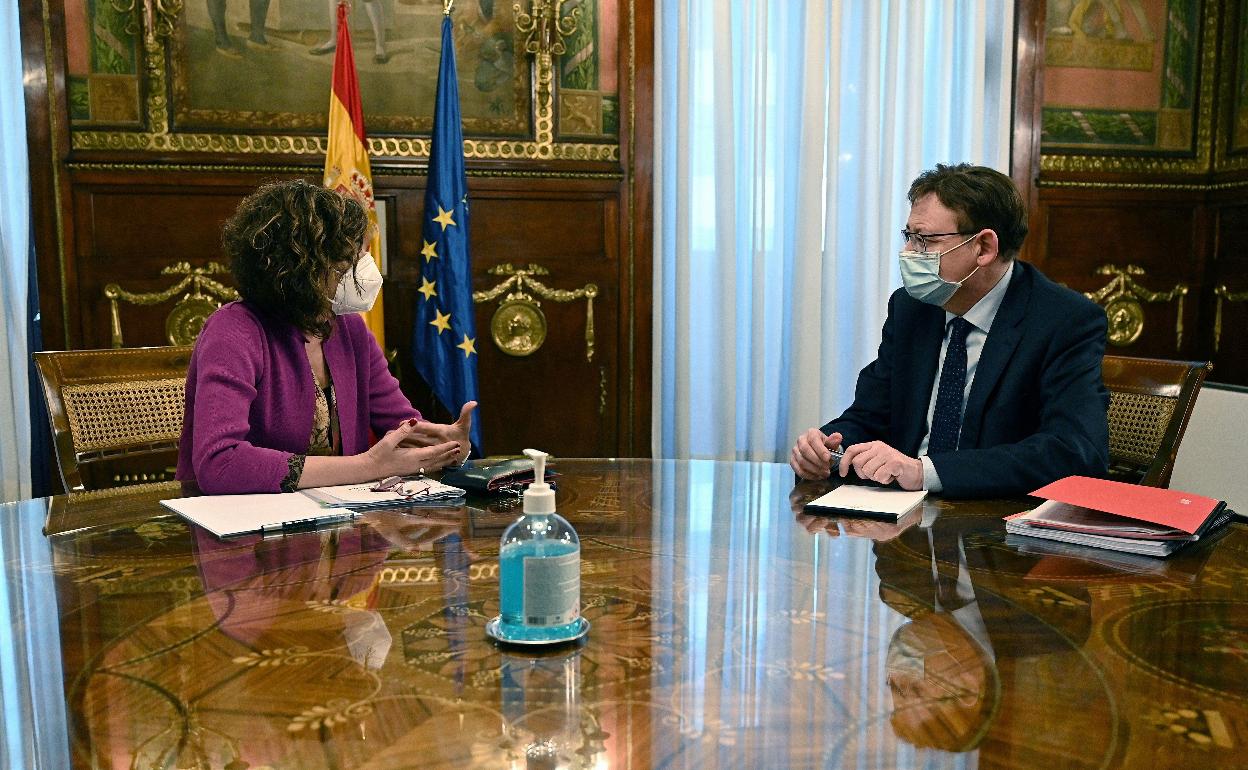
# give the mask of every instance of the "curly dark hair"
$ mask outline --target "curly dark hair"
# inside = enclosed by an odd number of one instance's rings
[[[324,290],[336,265],[350,264],[352,273],[370,225],[365,210],[357,200],[300,179],[266,184],[242,200],[234,214],[224,224],[221,241],[242,298],[273,317],[290,322],[303,332],[328,338],[332,325],[331,299]]]
[[[957,215],[959,231],[966,232],[990,229],[995,232],[999,241],[999,250],[1003,258],[1012,259],[1017,255],[1028,232],[1027,213],[1021,196],[1014,182],[1007,176],[991,168],[962,163],[953,165],[939,164],[934,169],[923,172],[912,183],[908,195],[911,204],[933,192],[941,203]]]

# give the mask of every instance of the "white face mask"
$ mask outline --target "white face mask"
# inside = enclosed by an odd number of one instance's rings
[[[967,276],[956,282],[947,281],[940,276],[940,259],[943,255],[961,247],[976,238],[978,234],[943,252],[924,252],[903,250],[899,254],[900,268],[903,284],[908,294],[916,300],[938,306],[944,306],[956,292],[979,268],[978,264]]]
[[[365,252],[356,263],[354,273],[350,271],[343,275],[339,282],[334,296],[331,301],[331,308],[334,313],[340,315],[370,311],[380,292],[383,282],[383,278],[371,253]]]

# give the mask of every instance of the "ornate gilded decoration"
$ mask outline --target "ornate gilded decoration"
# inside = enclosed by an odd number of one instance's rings
[[[605,366],[600,366],[599,371],[600,379],[599,383],[600,387],[599,400],[599,412],[600,416],[605,416],[607,407],[608,397],[608,388],[607,371]]]
[[[549,275],[549,270],[539,265],[531,264],[524,268],[518,268],[508,262],[491,268],[488,274],[508,277],[490,289],[472,292],[474,301],[479,304],[491,301],[510,291],[496,311],[491,322],[492,337],[498,349],[509,355],[520,357],[530,355],[542,346],[547,334],[547,325],[538,301],[530,294],[530,290],[543,299],[566,303],[585,298],[587,305],[585,340],[587,361],[593,360],[595,342],[593,316],[593,299],[599,294],[597,284],[589,283],[577,290],[552,289],[532,276]]]
[[[123,301],[139,305],[152,305],[164,302],[190,286],[191,290],[178,301],[166,318],[166,337],[171,345],[184,345],[193,343],[205,321],[223,302],[239,298],[235,290],[208,276],[228,273],[227,269],[219,263],[211,262],[205,266],[192,268],[188,262],[181,262],[162,268],[161,275],[181,275],[186,276],[169,288],[161,292],[136,293],[123,290],[116,282],[105,285],[104,292],[110,303],[111,344],[113,348],[121,348],[123,344],[118,302]]]
[[[1248,291],[1238,292],[1231,292],[1226,285],[1222,284],[1215,288],[1216,304],[1214,328],[1214,353],[1219,351],[1223,326],[1223,302],[1241,302],[1248,301]]]
[[[513,5],[517,32],[527,36],[524,47],[526,52],[535,56],[536,108],[535,131],[538,147],[538,157],[543,159],[552,157],[545,149],[554,145],[554,97],[553,93],[554,67],[553,61],[555,56],[561,56],[566,50],[564,38],[575,32],[581,13],[581,8],[574,8],[565,16],[562,7],[565,0],[531,0],[530,11],[524,11],[518,2]]]
[[[538,69],[537,88],[539,105],[549,97],[553,76],[553,57],[561,56],[566,52],[565,39],[575,33],[581,14],[581,8],[575,7],[565,16],[563,11],[564,0],[531,0],[530,10],[525,11],[517,1],[513,6],[517,31],[526,37],[524,51],[536,56]]]
[[[547,325],[545,317],[537,303],[527,298],[509,299],[499,305],[492,318],[491,325],[492,337],[497,347],[506,354],[518,357],[529,356],[539,348],[547,337]]]
[[[1248,187],[1248,180],[1234,180],[1206,183],[1136,182],[1111,182],[1080,180],[1037,180],[1037,188],[1069,189],[1132,190],[1183,192],[1209,192],[1231,190]]]
[[[1096,275],[1114,276],[1107,285],[1094,292],[1084,292],[1086,296],[1104,307],[1109,323],[1108,339],[1111,344],[1121,347],[1129,346],[1139,339],[1143,331],[1145,319],[1142,303],[1169,302],[1177,299],[1176,322],[1176,349],[1181,348],[1183,332],[1183,306],[1188,287],[1180,282],[1167,292],[1154,292],[1137,283],[1131,276],[1144,276],[1146,271],[1137,265],[1129,264],[1124,267],[1108,264],[1097,267]]]
[[[65,164],[66,168],[76,171],[178,171],[214,173],[226,173],[295,174],[304,173],[315,176],[323,171],[323,167],[318,165],[269,165],[251,164],[229,165],[224,164],[103,162],[70,162]],[[466,176],[472,177],[542,179],[586,179],[620,181],[625,176],[619,171],[555,171],[503,169],[498,170],[466,169]],[[387,176],[427,176],[427,168],[391,168],[385,171]]]

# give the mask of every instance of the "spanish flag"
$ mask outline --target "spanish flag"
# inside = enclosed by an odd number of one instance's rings
[[[355,68],[348,22],[350,5],[344,0],[337,6],[337,41],[332,80],[328,125],[328,144],[323,185],[354,197],[364,204],[373,227],[369,249],[380,266],[380,235],[377,225],[376,207],[369,163],[358,79]],[[366,324],[385,352],[383,300],[379,295],[371,311],[362,314]]]

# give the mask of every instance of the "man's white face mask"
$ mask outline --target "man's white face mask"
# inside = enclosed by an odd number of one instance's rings
[[[353,276],[351,270],[344,274],[339,282],[331,304],[332,311],[339,315],[370,311],[380,292],[383,282],[383,278],[371,253],[365,252],[356,263]]]
[[[978,264],[967,276],[956,282],[947,281],[940,276],[940,259],[944,254],[949,253],[965,245],[979,235],[977,233],[954,247],[943,252],[927,252],[904,250],[899,253],[900,268],[903,284],[908,294],[916,300],[938,306],[944,306],[956,292],[979,268]]]

